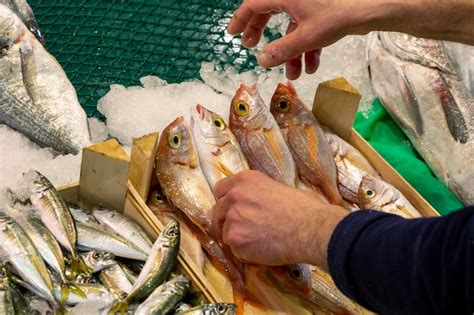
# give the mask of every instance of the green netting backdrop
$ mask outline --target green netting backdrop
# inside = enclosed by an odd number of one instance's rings
[[[225,28],[233,12],[240,2],[236,0],[213,1],[209,0],[138,0],[128,1],[94,0],[29,0],[46,40],[46,47],[60,62],[76,89],[81,103],[89,116],[101,117],[96,108],[98,99],[108,92],[110,84],[139,85],[138,79],[146,75],[157,75],[171,83],[198,78],[201,62],[219,60],[223,63],[230,63],[240,70],[248,70],[255,67],[256,61],[253,55],[240,45],[240,41],[236,38],[226,35]],[[390,118],[378,102],[368,117],[357,116],[355,127],[437,210],[444,214],[461,207],[460,202],[433,175],[410,145],[406,137]]]

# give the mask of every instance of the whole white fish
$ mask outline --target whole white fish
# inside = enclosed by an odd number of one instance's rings
[[[211,188],[213,188],[219,180],[231,175],[250,169],[245,156],[243,153],[237,140],[230,129],[219,115],[198,104],[191,111],[191,126],[201,166]]]
[[[417,150],[436,175],[459,197],[464,204],[474,204],[474,170],[472,166],[474,162],[474,97],[470,95],[463,83],[454,72],[442,42],[414,37],[406,34],[381,32],[372,33],[368,46],[368,55],[371,79],[377,94],[384,106],[405,132]]]
[[[365,175],[361,182],[359,192],[359,204],[362,209],[372,209],[394,214],[407,218],[417,218],[422,216],[420,214],[416,209],[398,189],[384,181],[373,177],[369,175]]]
[[[0,252],[3,261],[9,262],[14,268],[21,278],[39,294],[50,302],[56,305],[59,304],[53,294],[53,284],[43,261],[32,241],[18,223],[8,216],[0,213]]]
[[[126,239],[144,252],[144,253],[149,254],[151,250],[153,243],[143,230],[142,230],[138,224],[129,218],[122,214],[112,210],[105,210],[95,209],[93,211],[93,215],[102,226],[108,231],[113,232],[121,236]]]
[[[172,311],[175,306],[183,299],[190,286],[190,280],[183,276],[178,276],[162,284],[153,291],[144,302],[142,302],[135,312],[134,315],[162,314],[166,314]]]
[[[7,6],[0,4],[0,48],[2,52],[0,56],[0,121],[19,131],[41,146],[50,147],[62,153],[77,153],[91,142],[85,113],[79,103],[74,88],[68,79],[64,71],[54,57],[49,54],[22,22]]]
[[[77,243],[82,249],[104,251],[114,254],[115,256],[145,261],[148,255],[122,237],[116,234],[108,232],[102,229],[76,222],[77,234],[78,234]]]

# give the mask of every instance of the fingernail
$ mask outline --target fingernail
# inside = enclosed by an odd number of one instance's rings
[[[264,52],[262,52],[258,57],[258,63],[263,67],[268,67],[268,64],[270,64],[271,58],[271,57],[268,53]]]

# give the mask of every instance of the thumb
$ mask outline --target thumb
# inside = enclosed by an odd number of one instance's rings
[[[272,42],[266,46],[258,57],[259,64],[263,67],[273,67],[284,63],[298,56],[307,51],[315,49],[316,48],[311,46],[310,36],[305,35],[301,26],[298,26],[296,29],[279,39]]]

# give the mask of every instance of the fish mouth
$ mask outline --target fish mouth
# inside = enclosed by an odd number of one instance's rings
[[[204,113],[205,115],[204,108],[201,104],[197,104],[195,107],[195,111],[198,113],[200,118],[203,119],[204,119]]]
[[[253,85],[247,85],[249,84],[242,83],[239,89],[240,90],[244,91],[252,95],[255,95],[257,92],[257,83],[251,84]]]

